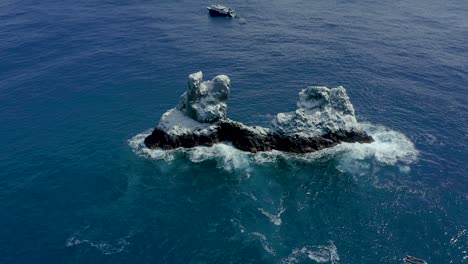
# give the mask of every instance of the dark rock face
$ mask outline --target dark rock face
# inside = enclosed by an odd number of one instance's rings
[[[230,78],[224,75],[217,76],[212,81],[203,81],[203,75],[200,71],[189,76],[187,92],[182,95],[176,108],[168,110],[161,118],[157,128],[144,141],[145,145],[150,148],[172,149],[179,148],[191,148],[197,146],[211,146],[217,143],[226,142],[243,151],[253,152],[275,150],[297,153],[308,153],[331,147],[343,142],[352,142],[368,143],[373,142],[372,137],[362,130],[354,115],[354,109],[343,87],[334,88],[330,89],[326,87],[309,87],[300,91],[297,111],[285,113],[279,113],[272,122],[272,129],[255,126],[247,126],[241,123],[226,118],[227,108],[227,100],[230,93]]]
[[[350,142],[370,143],[374,140],[363,131],[355,132],[340,131],[332,133],[325,134],[319,137],[303,137],[296,135],[290,136],[278,133],[268,133],[266,135],[254,132],[256,128],[251,128],[239,123],[228,120],[222,120],[219,124],[210,134],[196,134],[170,135],[163,131],[156,128],[144,141],[146,146],[150,148],[174,149],[179,147],[190,148],[197,146],[211,146],[217,143],[224,142],[229,142],[236,148],[245,151],[255,153],[261,151],[277,150],[286,152],[301,153],[313,152],[334,146],[342,142]]]
[[[212,145],[220,142],[219,137],[219,133],[213,133],[208,135],[202,134],[193,134],[171,135],[157,128],[152,132],[152,134],[145,138],[144,142],[147,147],[152,148],[159,148],[168,150],[177,148],[181,147],[186,148],[191,148],[197,146],[212,146]]]

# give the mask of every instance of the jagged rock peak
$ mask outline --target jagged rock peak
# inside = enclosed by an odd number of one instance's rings
[[[213,123],[226,117],[227,107],[227,101],[230,94],[230,80],[228,76],[224,75],[218,75],[210,81],[203,81],[203,73],[200,71],[189,75],[188,80],[188,86],[187,90],[180,98],[177,109],[196,121],[203,123]]]
[[[353,105],[351,103],[345,89],[341,86],[336,88],[331,88],[316,86],[312,86],[304,89],[299,93],[299,99],[297,103],[297,109],[293,112],[279,113],[273,121],[273,127],[279,132],[285,134],[299,134],[303,136],[317,136],[338,131],[357,131],[361,130],[360,126],[355,118]]]

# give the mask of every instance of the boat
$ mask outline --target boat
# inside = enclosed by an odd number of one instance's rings
[[[235,11],[234,10],[222,5],[218,4],[212,4],[211,6],[207,7],[211,16],[226,17],[236,17],[237,15]]]
[[[427,264],[427,262],[421,259],[417,258],[413,256],[405,256],[403,259],[404,263],[407,264]]]

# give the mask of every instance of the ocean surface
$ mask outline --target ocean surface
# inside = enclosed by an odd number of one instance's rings
[[[419,257],[431,264],[468,262],[468,2],[464,0],[379,1],[375,0],[274,0],[223,1],[241,15],[238,19],[211,18],[205,8],[211,2],[195,0],[111,1],[3,0],[0,6],[0,263],[398,263],[407,255]],[[162,113],[175,105],[186,88],[187,75],[200,69],[208,80],[219,74],[228,74],[233,82],[227,116],[245,123],[268,126],[276,113],[294,110],[299,91],[309,85],[343,86],[347,89],[359,120],[377,141],[371,144],[343,144],[331,149],[306,155],[290,155],[278,152],[247,154],[226,145],[165,152],[145,149],[141,141],[156,125]]]

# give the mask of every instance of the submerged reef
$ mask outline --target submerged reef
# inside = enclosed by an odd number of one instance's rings
[[[197,72],[189,75],[187,91],[181,95],[177,107],[169,110],[164,113],[152,134],[145,138],[144,144],[150,148],[173,149],[181,147],[188,148],[199,146],[211,146],[216,143],[225,142],[232,144],[236,148],[244,151],[253,152],[275,150],[298,153],[308,153],[331,147],[343,142],[352,142],[368,143],[373,142],[372,137],[365,132],[355,118],[355,112],[344,87],[331,88],[314,86],[303,89],[299,94],[297,108],[294,112],[278,113],[272,123],[272,127],[248,126],[241,123],[227,118],[227,102],[231,88],[229,76],[223,75],[217,76],[210,81],[203,81],[203,72]]]

